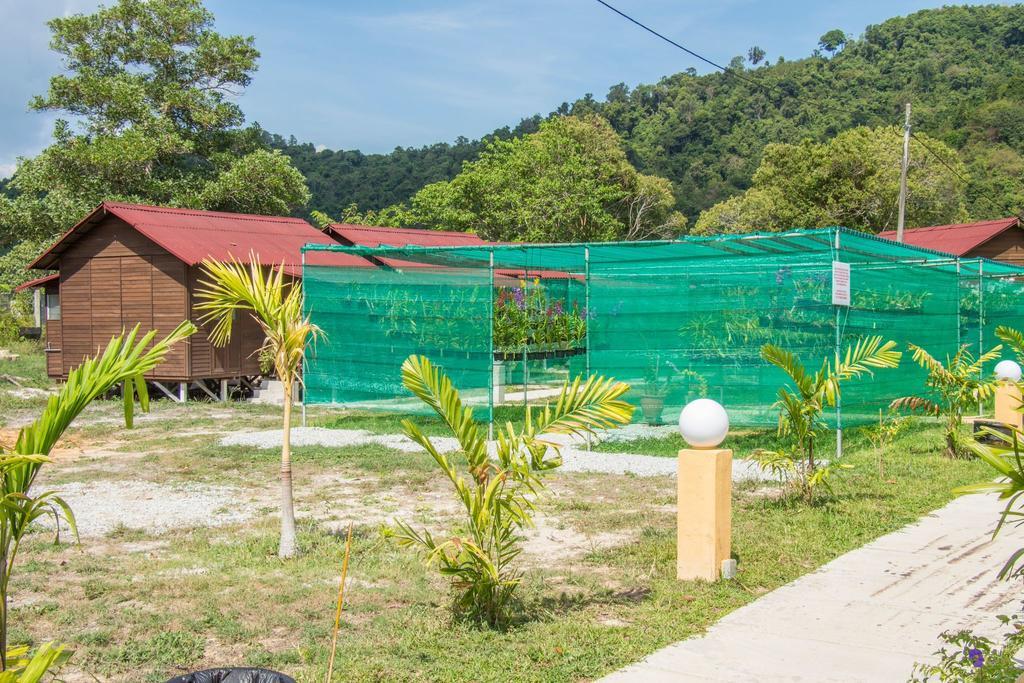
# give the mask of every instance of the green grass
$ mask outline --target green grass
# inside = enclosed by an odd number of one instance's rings
[[[879,477],[875,455],[851,429],[847,461],[856,466],[835,480],[835,495],[812,505],[740,487],[734,492],[733,549],[740,566],[739,580],[713,583],[675,581],[674,481],[665,478],[556,474],[551,482],[559,495],[540,502],[542,513],[583,534],[623,533],[623,542],[571,561],[548,555],[527,570],[515,626],[503,633],[450,622],[447,583],[408,552],[381,540],[374,523],[357,524],[340,646],[343,656],[336,680],[568,681],[596,678],[679,639],[701,632],[728,612],[854,548],[910,522],[951,500],[951,488],[990,476],[978,461],[950,461],[938,455],[939,429],[926,423],[903,436],[887,453],[885,478]],[[60,596],[59,607],[42,598],[14,610],[15,633],[38,641],[55,638],[74,641],[75,666],[101,677],[159,682],[184,670],[227,663],[267,666],[291,673],[300,681],[322,681],[326,667],[336,585],[343,545],[342,534],[307,517],[301,524],[301,557],[285,563],[276,558],[276,522],[268,517],[226,529],[181,530],[157,537],[123,529],[78,548],[51,545],[42,535],[31,538],[20,560],[14,595]],[[366,471],[382,486],[408,482],[414,490],[445,490],[425,455],[402,454],[377,446],[341,449],[297,449],[298,486],[311,473]],[[204,446],[161,451],[142,464],[149,469],[193,468],[182,476],[273,478],[277,452]],[[131,553],[119,545],[146,538],[168,541],[164,549]],[[737,436],[733,447],[770,445],[770,432]]]
[[[45,403],[45,397],[20,398],[8,393],[23,388],[42,389],[53,386],[46,373],[46,359],[41,346],[38,342],[22,340],[8,343],[0,343],[0,347],[20,356],[14,360],[0,361],[0,415],[9,414],[16,409],[42,407]],[[4,425],[4,419],[0,416],[0,426]],[[13,378],[16,382],[12,382],[8,377]]]
[[[20,356],[14,360],[0,361],[0,374],[9,375],[18,379],[22,385],[40,388],[47,388],[51,383],[46,373],[46,359],[41,346],[38,342],[22,340],[8,343],[0,343],[0,347]]]

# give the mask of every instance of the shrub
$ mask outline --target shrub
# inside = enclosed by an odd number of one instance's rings
[[[935,654],[940,658],[937,664],[916,663],[910,679],[911,683],[928,683],[932,681],[949,682],[969,681],[998,683],[1020,680],[1021,672],[1013,658],[1024,645],[1024,622],[1020,613],[1011,616],[999,615],[999,619],[1007,629],[999,643],[968,630],[946,631],[940,637],[944,644]]]

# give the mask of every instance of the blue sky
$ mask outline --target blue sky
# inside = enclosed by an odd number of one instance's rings
[[[262,57],[252,85],[239,100],[250,121],[258,121],[268,130],[323,146],[375,152],[481,135],[535,113],[545,113],[588,92],[601,99],[613,83],[641,84],[690,67],[706,72],[704,65],[626,22],[592,0],[367,0],[360,2],[349,0],[207,0],[221,32],[254,35]],[[755,44],[765,49],[770,60],[807,56],[823,32],[836,27],[858,36],[866,26],[889,17],[944,4],[939,0],[861,0],[854,2],[731,0],[611,0],[617,7],[721,64]],[[95,9],[97,0],[0,0],[0,177],[10,174],[17,155],[33,155],[48,143],[54,116],[27,111],[26,103],[33,94],[45,92],[48,77],[61,68],[59,61],[48,49],[47,18]]]

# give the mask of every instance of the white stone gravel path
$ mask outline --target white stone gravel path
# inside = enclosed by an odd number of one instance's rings
[[[677,458],[627,453],[596,452],[587,450],[579,439],[566,439],[566,444],[562,449],[563,465],[561,471],[618,474],[630,474],[643,477],[675,476],[677,469]],[[373,443],[383,445],[406,452],[421,451],[420,447],[405,436],[400,434],[380,435],[363,430],[331,429],[314,427],[292,429],[292,446],[308,446],[345,447]],[[246,446],[264,449],[281,448],[281,430],[268,430],[256,432],[241,432],[227,435],[220,441],[223,446]],[[628,431],[629,427],[604,437],[607,441],[626,441],[664,433],[664,427],[651,428],[641,425],[631,426],[639,428]],[[737,481],[769,478],[767,474],[750,460],[734,460],[733,479]],[[449,437],[431,437],[432,444],[441,452],[450,452],[459,448],[457,440]]]
[[[244,521],[252,516],[256,508],[242,500],[240,490],[231,487],[190,484],[172,486],[138,480],[71,483],[43,488],[56,490],[74,512],[80,537],[102,537],[121,525],[154,533],[159,533],[181,527],[218,526]]]
[[[365,430],[343,429],[332,429],[316,427],[294,427],[291,432],[291,446],[310,446],[343,447],[377,444],[405,452],[415,452],[423,450],[417,444],[403,434],[376,434]],[[222,446],[248,446],[263,449],[280,449],[282,444],[282,432],[278,429],[253,432],[239,432],[227,435],[221,441]],[[450,437],[430,437],[434,446],[442,452],[449,452],[458,449],[458,441]]]
[[[1021,604],[1020,581],[998,581],[997,571],[1014,550],[1024,544],[1024,535],[1018,527],[1007,526],[993,542],[990,535],[1003,504],[993,496],[974,495],[960,498],[911,525],[853,551],[727,615],[701,636],[673,644],[602,680],[606,683],[651,683],[720,681],[881,683],[906,681],[915,662],[932,661],[942,631],[970,627],[992,637],[1002,631],[995,615],[1013,613]]]

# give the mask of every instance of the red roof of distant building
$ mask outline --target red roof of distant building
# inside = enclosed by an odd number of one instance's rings
[[[328,226],[326,230],[344,244],[350,246],[378,247],[382,246],[399,247],[413,246],[428,247],[492,246],[510,243],[493,242],[485,240],[473,233],[424,229],[384,227],[334,223]],[[552,279],[576,277],[565,272],[550,270],[527,270],[500,268],[495,270],[495,274],[500,277],[515,279],[522,277],[539,277],[543,279]],[[393,268],[433,268],[438,266],[427,261],[417,261],[401,260],[388,256],[372,256],[372,260]]]
[[[307,243],[336,244],[335,240],[299,218],[243,214],[107,202],[103,202],[92,213],[69,230],[28,267],[38,269],[54,268],[60,254],[92,227],[108,215],[114,215],[187,264],[195,265],[207,258],[222,260],[234,259],[248,264],[250,252],[255,253],[263,264],[274,265],[283,263],[288,274],[301,277],[301,247]],[[331,264],[364,267],[370,265],[365,260],[351,255],[335,254]]]
[[[55,273],[44,276],[27,281],[15,287],[13,291],[20,292],[29,289],[44,286],[59,279],[59,273]]]
[[[1005,231],[1020,225],[1020,218],[1007,218],[973,223],[944,225],[907,229],[904,233],[904,244],[927,248],[955,255],[962,256]],[[896,240],[896,231],[879,232],[879,237]]]
[[[493,244],[482,239],[474,233],[407,228],[396,228],[334,223],[328,226],[327,230],[341,242],[356,246],[378,247],[383,245],[396,247],[413,246],[433,247],[440,246],[468,246]]]

